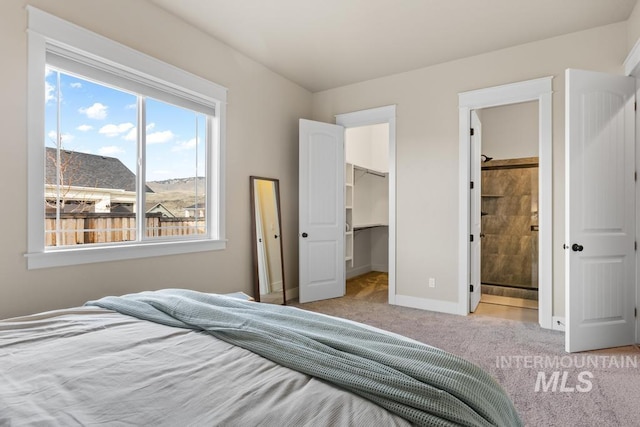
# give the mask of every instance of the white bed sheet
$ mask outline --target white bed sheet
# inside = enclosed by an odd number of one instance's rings
[[[0,425],[43,425],[50,426],[89,425],[131,425],[320,426],[324,425],[339,426],[409,426],[407,421],[360,397],[319,380],[281,366],[241,348],[226,343],[207,334],[156,324],[95,307],[80,307],[75,309],[61,310],[0,322]]]

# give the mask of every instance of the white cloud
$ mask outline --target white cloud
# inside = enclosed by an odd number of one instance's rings
[[[82,88],[82,84],[79,82],[75,82],[70,84],[70,86],[73,88]]]
[[[133,127],[124,137],[125,140],[130,141],[137,141],[137,127]]]
[[[131,103],[133,104],[129,104],[125,106],[125,109],[135,109],[137,108],[137,104],[135,103]]]
[[[149,134],[147,134],[146,139],[146,143],[149,144],[165,143],[171,140],[175,136],[172,131],[168,130],[166,131],[160,131]]]
[[[104,126],[100,128],[99,133],[104,135],[108,137],[115,137],[125,133],[136,127],[132,123],[126,122],[127,123],[122,123],[118,125],[114,124],[109,124]],[[125,137],[125,140],[128,135],[128,133]]]
[[[47,103],[50,101],[54,100],[55,98],[54,94],[55,86],[51,85],[49,82],[45,81],[45,102]]]
[[[157,144],[169,142],[171,140],[176,136],[171,130],[164,131],[160,131],[151,133],[148,132],[155,128],[155,123],[150,123],[146,125],[147,134],[146,135],[146,144]],[[123,138],[128,141],[136,141],[138,136],[137,133],[137,127],[128,128],[128,132]]]
[[[67,134],[63,133],[62,135],[61,133],[61,139],[62,143],[70,141],[74,139],[74,135],[66,133]],[[52,130],[47,134],[47,135],[50,140],[55,143],[57,139],[57,135],[56,131]]]
[[[134,127],[130,129],[130,130],[124,138],[125,140],[130,141],[136,141],[138,136],[137,133],[137,127]],[[148,132],[151,130],[155,127],[155,122],[154,124],[153,122],[146,125],[146,131]],[[148,142],[149,135],[147,135],[147,140]],[[163,142],[167,142],[165,141],[160,141]]]
[[[85,132],[89,131],[93,129],[93,126],[85,124],[84,124],[77,127],[76,130],[83,132]]]
[[[195,138],[193,138],[187,141],[180,141],[175,144],[171,151],[176,152],[188,150],[190,150],[196,147],[197,143]]]
[[[111,145],[113,146],[107,146],[101,147],[98,151],[99,154],[105,156],[111,156],[126,152],[121,147]]]
[[[83,114],[92,119],[103,120],[107,117],[107,113],[108,107],[100,103],[95,103],[91,106],[86,108],[80,108],[78,111]]]

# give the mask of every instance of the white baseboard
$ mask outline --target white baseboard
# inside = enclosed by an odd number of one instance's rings
[[[426,310],[451,314],[459,314],[459,304],[456,302],[445,301],[422,298],[400,295],[395,295],[395,305]]]
[[[271,286],[272,292],[277,292],[282,291],[282,282],[281,280],[276,282],[271,283]]]
[[[366,265],[350,269],[347,270],[346,274],[346,278],[349,279],[373,271],[380,272],[384,272],[388,273],[388,264],[369,264],[371,265]]]
[[[372,264],[371,267],[371,271],[382,272],[388,273],[388,264]]]
[[[299,296],[299,287],[294,287],[296,288],[286,289],[286,300],[289,301],[293,300],[297,300]]]
[[[363,266],[357,267],[350,269],[347,270],[346,274],[346,278],[349,279],[369,272],[373,270],[371,265],[365,265]]]
[[[553,316],[552,321],[552,329],[555,330],[561,331],[565,332],[565,318],[563,317],[557,316]]]

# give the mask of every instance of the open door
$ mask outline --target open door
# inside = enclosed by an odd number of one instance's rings
[[[635,325],[634,315],[636,282],[635,277],[635,116],[634,109],[635,78],[578,70],[566,70],[566,239],[565,243],[566,291],[566,350],[572,352],[627,345],[634,343]]]
[[[344,296],[345,292],[345,254],[344,245],[345,227],[344,182],[345,167],[344,162],[344,128],[341,126],[301,119],[299,125],[299,267],[300,271],[299,298],[301,303]]]
[[[470,192],[470,232],[472,237],[470,243],[470,274],[469,311],[473,312],[476,310],[481,298],[481,241],[482,237],[481,222],[481,140],[482,131],[480,120],[476,111],[472,109],[471,114],[471,126],[472,130],[470,153],[470,173],[473,186]]]

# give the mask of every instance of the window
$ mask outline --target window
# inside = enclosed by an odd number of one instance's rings
[[[221,161],[224,145],[224,121],[226,89],[28,6],[29,16],[29,240],[28,266],[34,268],[192,252],[224,248],[223,165]]]

